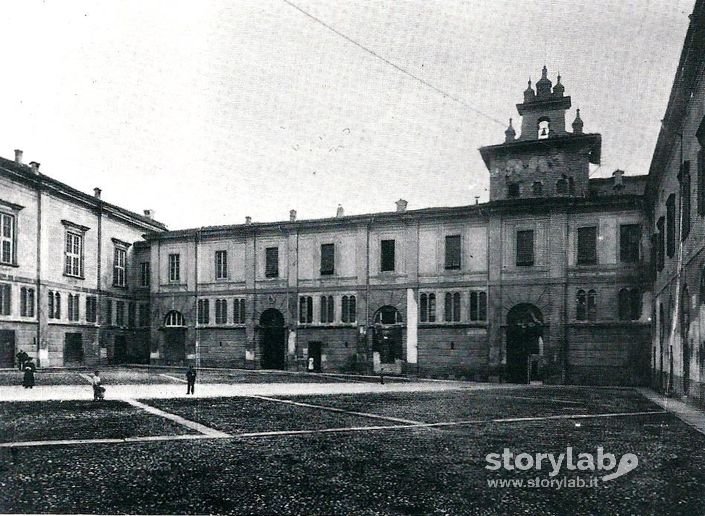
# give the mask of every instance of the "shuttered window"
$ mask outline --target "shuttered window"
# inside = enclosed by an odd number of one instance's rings
[[[522,230],[516,232],[516,266],[532,266],[534,263],[534,230]]]
[[[589,227],[581,227],[577,229],[578,241],[578,250],[577,261],[578,265],[592,265],[597,263],[596,241],[597,241],[597,226],[591,226]]]

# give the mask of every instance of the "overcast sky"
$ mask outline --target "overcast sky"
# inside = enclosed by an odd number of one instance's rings
[[[157,1],[70,2],[17,0],[2,2],[3,87],[0,97],[0,155],[12,159],[15,147],[25,150],[25,161],[39,161],[43,172],[88,193],[100,185],[105,200],[136,211],[151,207],[171,229],[242,222],[247,214],[257,221],[285,220],[293,207],[303,219],[333,216],[339,203],[348,214],[393,210],[399,197],[409,200],[409,209],[473,204],[475,195],[487,201],[488,175],[477,148],[502,142],[509,116],[520,126],[516,108],[529,77],[536,81],[545,62],[553,82],[558,71],[574,106],[567,114],[568,127],[580,107],[585,131],[603,134],[602,164],[594,176],[607,176],[618,167],[630,174],[647,173],[694,0],[551,0],[337,1],[327,0]]]

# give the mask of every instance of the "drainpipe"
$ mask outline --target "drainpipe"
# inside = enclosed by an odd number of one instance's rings
[[[96,313],[97,330],[96,333],[98,348],[98,364],[101,365],[101,355],[102,345],[101,341],[102,315],[102,249],[102,230],[103,204],[101,200],[97,198],[98,208],[97,241],[97,278]]]
[[[201,233],[202,229],[197,229],[194,238],[194,285],[195,307],[196,318],[195,323],[195,342],[196,368],[200,368],[200,328],[198,318],[198,300],[199,290],[198,286],[199,282],[198,273],[199,268],[198,257],[199,243],[201,239]]]
[[[568,265],[569,267],[568,253],[564,252],[564,267],[563,290],[563,343],[564,341],[563,349],[561,383],[564,384],[567,382],[568,356]],[[566,211],[566,220],[564,236],[564,246],[567,251],[569,243],[570,210],[569,207]]]
[[[42,180],[40,175],[37,179],[37,225],[36,248],[37,263],[36,264],[36,297],[35,301],[36,305],[37,329],[36,334],[36,351],[37,365],[41,366],[39,354],[41,348],[42,326],[41,307],[45,305],[40,301],[43,299],[41,295],[41,261],[42,251],[41,246],[42,224]],[[13,250],[16,254],[16,249]]]
[[[371,216],[367,224],[366,239],[366,301],[365,330],[365,340],[366,348],[365,353],[368,365],[369,368],[369,354],[370,346],[369,339],[370,317],[370,297],[371,293],[370,284],[370,235],[372,223],[374,222],[374,216]]]

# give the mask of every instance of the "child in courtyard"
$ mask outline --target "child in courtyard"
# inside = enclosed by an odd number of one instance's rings
[[[102,385],[102,380],[99,374],[99,371],[95,371],[94,375],[91,379],[92,384],[93,388],[94,397],[94,401],[104,400],[105,389]]]

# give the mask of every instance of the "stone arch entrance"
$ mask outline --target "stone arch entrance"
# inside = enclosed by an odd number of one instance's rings
[[[373,359],[375,371],[400,372],[402,367],[398,361],[403,360],[403,338],[402,334],[403,324],[402,317],[399,311],[394,307],[389,304],[378,309],[375,313],[373,319],[374,323],[373,332],[373,352],[378,354],[379,359]]]
[[[185,320],[182,314],[178,311],[172,310],[166,314],[163,325],[164,337],[164,362],[168,365],[183,365],[186,357],[185,347],[187,330]]]
[[[529,383],[531,379],[539,379],[538,365],[532,368],[532,355],[539,355],[542,351],[540,344],[542,340],[544,326],[542,313],[536,306],[526,303],[515,305],[507,314],[506,365],[507,381],[511,383]]]
[[[285,369],[285,356],[286,348],[284,318],[281,312],[275,308],[271,308],[266,310],[261,314],[259,322],[259,342],[261,353],[261,367],[264,369]]]

